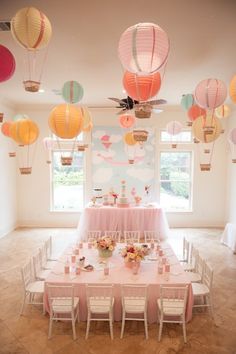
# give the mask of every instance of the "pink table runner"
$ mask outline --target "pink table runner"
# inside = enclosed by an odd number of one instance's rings
[[[104,284],[114,284],[115,299],[114,314],[114,321],[121,321],[121,284],[148,284],[148,319],[149,323],[153,323],[157,321],[157,299],[159,296],[160,284],[175,286],[184,285],[189,285],[189,292],[186,316],[187,321],[191,320],[192,315],[193,297],[191,283],[187,273],[183,269],[177,259],[169,245],[163,243],[164,252],[169,259],[171,266],[171,272],[169,276],[169,280],[167,280],[165,275],[159,275],[157,272],[157,260],[147,259],[141,262],[141,266],[138,275],[133,275],[132,270],[124,266],[124,261],[119,253],[120,249],[124,247],[124,244],[118,244],[110,260],[110,270],[108,276],[104,276],[103,267],[99,262],[98,251],[95,249],[88,249],[85,243],[78,257],[86,256],[86,264],[92,264],[96,268],[91,272],[81,271],[81,275],[75,275],[74,270],[69,274],[64,274],[64,264],[72,251],[72,249],[68,250],[63,256],[47,279],[44,284],[51,283],[60,285],[73,284],[75,285],[76,296],[80,297],[80,319],[85,322],[87,318],[87,312],[85,284],[89,283]],[[44,298],[46,311],[48,311],[47,289],[45,285],[45,294]]]
[[[158,206],[144,207],[131,207],[127,208],[107,207],[101,206],[103,207],[89,207],[85,208],[80,218],[78,226],[78,240],[86,241],[87,231],[98,230],[103,232],[108,230],[111,231],[121,231],[121,232],[133,230],[139,230],[142,235],[145,230],[149,231],[153,230],[159,232],[160,238],[163,240],[168,237],[169,227],[165,214],[162,208]]]

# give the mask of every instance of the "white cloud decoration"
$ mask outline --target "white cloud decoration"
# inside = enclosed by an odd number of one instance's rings
[[[93,175],[93,182],[95,186],[97,182],[99,184],[100,184],[109,182],[111,179],[113,175],[113,172],[112,168],[98,168]]]
[[[148,182],[154,178],[154,170],[149,168],[139,168],[141,169],[135,168],[131,168],[127,169],[127,174],[132,177],[143,182]]]

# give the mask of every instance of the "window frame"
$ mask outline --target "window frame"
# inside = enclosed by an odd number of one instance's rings
[[[174,139],[175,136],[174,135],[172,140],[164,141],[162,139],[162,133],[165,132],[167,133],[166,129],[162,128],[163,129],[160,129],[159,137],[159,141],[160,145],[166,145],[174,143],[175,144],[181,145],[192,144],[193,138],[192,131],[189,129],[183,129],[182,132],[189,132],[190,134],[190,141],[179,141]]]

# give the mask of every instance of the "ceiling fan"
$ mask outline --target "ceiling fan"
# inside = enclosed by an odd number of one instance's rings
[[[153,100],[144,102],[140,102],[136,100],[133,100],[131,97],[127,96],[127,98],[121,99],[111,97],[107,98],[118,103],[120,104],[115,108],[121,108],[121,110],[116,114],[121,114],[129,110],[135,109],[135,116],[138,118],[149,118],[151,115],[151,111],[153,111],[156,113],[161,113],[162,111],[161,109],[153,107],[153,106],[167,103],[167,101],[163,99]]]

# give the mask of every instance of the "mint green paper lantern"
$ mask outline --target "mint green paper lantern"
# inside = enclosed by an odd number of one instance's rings
[[[29,119],[29,116],[28,115],[19,113],[20,114],[16,114],[13,118],[13,121],[17,121],[23,119]]]
[[[83,97],[84,93],[83,87],[76,81],[68,81],[64,83],[62,90],[62,96],[66,102],[71,104],[79,102]]]
[[[183,94],[181,101],[181,105],[184,110],[188,110],[194,103],[194,96],[191,94],[185,94],[184,96]]]

